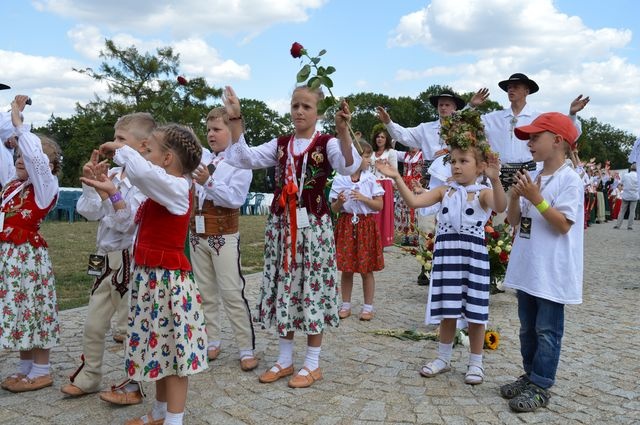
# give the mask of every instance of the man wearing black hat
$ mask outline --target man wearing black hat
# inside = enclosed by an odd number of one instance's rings
[[[421,149],[425,160],[431,162],[437,157],[443,154],[446,147],[440,138],[439,132],[440,128],[440,120],[424,123],[412,128],[405,128],[392,121],[386,110],[382,107],[378,105],[377,109],[378,117],[385,125],[392,138],[407,147]],[[429,98],[430,103],[437,109],[440,119],[444,117],[449,116],[455,111],[461,109],[466,105],[465,101],[450,90],[444,90],[438,95],[434,95]]]
[[[505,80],[499,82],[498,86],[507,93],[510,103],[510,107],[506,109],[488,113],[482,116],[482,121],[485,127],[485,133],[492,149],[499,153],[502,164],[501,176],[503,187],[507,190],[513,182],[514,173],[523,167],[530,171],[535,170],[536,165],[526,144],[518,140],[514,134],[514,127],[530,124],[541,112],[534,111],[526,101],[527,96],[538,92],[539,88],[538,83],[521,73],[515,73]],[[569,116],[576,126],[579,136],[581,133],[581,124],[575,115],[586,106],[590,99],[580,95],[571,102]],[[489,89],[483,88],[476,93],[469,102],[471,107],[477,106],[484,102],[489,96]]]

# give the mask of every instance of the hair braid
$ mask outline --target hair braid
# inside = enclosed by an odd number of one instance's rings
[[[166,146],[174,151],[177,155],[181,163],[183,174],[187,174],[192,172],[196,169],[200,162],[202,154],[202,145],[193,131],[188,127],[177,124],[168,124],[157,128],[155,131],[163,134]]]

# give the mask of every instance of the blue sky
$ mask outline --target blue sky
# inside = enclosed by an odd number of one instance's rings
[[[414,97],[432,84],[446,84],[463,93],[488,86],[492,99],[506,105],[506,96],[496,84],[515,72],[524,72],[539,83],[541,91],[529,97],[529,103],[540,111],[555,110],[566,112],[569,103],[577,94],[591,95],[592,101],[580,116],[595,118],[640,136],[640,47],[638,43],[640,3],[634,0],[597,1],[593,0],[413,0],[391,1],[348,0],[180,0],[112,0],[108,2],[93,0],[46,0],[28,1],[8,0],[0,33],[0,59],[3,65],[0,81],[11,85],[13,90],[0,92],[0,105],[7,104],[16,93],[30,94],[35,104],[26,112],[27,118],[39,126],[52,114],[65,117],[73,113],[75,102],[85,103],[97,93],[103,96],[105,88],[87,77],[73,72],[71,68],[97,67],[104,38],[111,38],[124,47],[134,43],[141,51],[169,45],[181,53],[183,74],[187,77],[204,76],[213,86],[232,85],[241,97],[260,99],[279,112],[285,112],[300,62],[291,58],[288,51],[293,40],[301,43],[313,53],[326,48],[322,64],[336,66],[334,94],[343,95],[362,91]]]

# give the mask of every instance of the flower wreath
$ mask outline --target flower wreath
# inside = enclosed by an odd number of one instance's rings
[[[477,147],[486,157],[494,153],[491,149],[486,137],[479,112],[472,108],[468,108],[460,111],[456,111],[451,115],[442,119],[440,131],[440,135],[442,139],[449,147],[449,149],[456,149],[467,150],[472,147]],[[446,155],[445,162],[449,160],[450,153]]]

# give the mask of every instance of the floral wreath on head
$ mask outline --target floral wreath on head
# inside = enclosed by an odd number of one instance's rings
[[[442,140],[448,145],[450,150],[455,149],[459,149],[466,151],[473,147],[478,148],[485,157],[498,154],[492,151],[485,134],[484,129],[479,112],[472,108],[468,108],[455,112],[450,116],[442,118],[440,133]],[[449,161],[450,157],[450,152],[445,158],[445,163]]]

